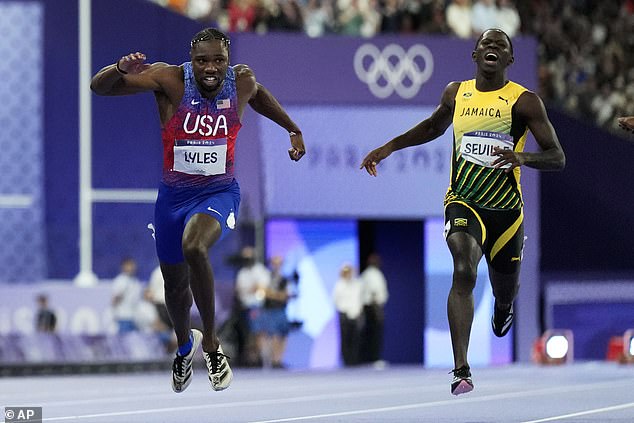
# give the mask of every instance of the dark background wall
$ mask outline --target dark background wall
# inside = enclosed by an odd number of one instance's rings
[[[622,137],[615,136],[590,124],[553,109],[548,109],[549,114],[566,154],[567,160],[566,170],[555,173],[543,172],[541,178],[541,261],[542,271],[549,273],[585,273],[594,278],[598,276],[608,277],[613,272],[634,279],[634,221],[632,214],[634,199],[632,160],[634,156],[634,136],[626,134]]]
[[[383,264],[382,269],[388,280],[390,298],[385,309],[385,338],[384,359],[392,363],[415,363],[423,361],[423,335],[425,326],[424,315],[425,291],[424,256],[423,250],[424,238],[424,225],[422,221],[363,221],[358,222],[361,266],[365,266],[367,256],[374,251],[381,256]]]

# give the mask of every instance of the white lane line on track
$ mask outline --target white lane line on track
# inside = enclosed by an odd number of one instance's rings
[[[522,422],[523,423],[539,423],[560,420],[581,416],[606,412],[620,410],[634,407],[634,402],[612,406],[594,409],[579,412],[556,416],[534,420]]]
[[[515,392],[511,393],[496,394],[479,397],[474,397],[436,401],[424,403],[408,404],[397,406],[374,408],[322,414],[266,420],[251,421],[247,423],[276,423],[307,420],[311,420],[323,418],[365,414],[407,410],[411,409],[424,408],[446,405],[456,405],[468,403],[473,403],[537,395],[543,395],[563,392],[567,393],[592,389],[596,389],[597,386],[604,385],[613,386],[614,382],[591,383],[573,387],[557,387]],[[619,382],[625,382],[631,385],[631,381],[623,380]]]
[[[479,397],[453,399],[423,403],[407,404],[398,406],[348,411],[335,413],[304,416],[270,420],[254,421],[249,423],[270,423],[305,420],[327,417],[374,413],[420,408],[425,408],[451,404],[455,405],[476,402],[481,402],[534,395],[541,395],[564,392],[566,393],[594,389],[602,385],[611,386],[620,383],[632,383],[628,378],[620,381],[606,381],[581,385],[573,387],[557,387],[490,395]],[[63,421],[137,415],[182,412],[196,410],[231,407],[259,406],[268,405],[276,405],[303,402],[311,402],[315,400],[333,398],[331,397],[341,398],[346,394],[338,393],[324,395],[314,395],[264,400],[238,401],[229,403],[209,404],[190,406],[171,407],[103,413],[99,413],[43,418],[43,422]],[[363,392],[350,395],[364,396]],[[372,395],[379,390],[371,391]],[[395,392],[391,388],[389,392]]]

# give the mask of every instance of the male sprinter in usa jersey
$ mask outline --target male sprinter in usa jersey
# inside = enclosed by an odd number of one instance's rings
[[[173,323],[179,347],[173,363],[172,387],[175,392],[182,392],[190,385],[192,373],[192,359],[201,343],[212,389],[218,391],[228,388],[233,375],[215,332],[214,279],[208,256],[210,247],[235,227],[240,199],[240,189],[234,177],[234,148],[244,110],[248,104],[257,112],[275,122],[288,132],[291,146],[288,150],[291,160],[297,161],[306,153],[301,131],[270,92],[257,82],[254,73],[248,66],[241,64],[229,66],[229,39],[222,32],[209,28],[195,35],[191,42],[191,61],[180,65],[161,63],[146,64],[145,55],[138,52],[124,56],[114,64],[104,67],[92,78],[91,89],[98,95],[123,95],[152,91],[157,102],[162,131],[163,153],[163,173],[155,208],[155,233],[157,253],[165,282],[166,305]],[[190,327],[190,310],[193,298],[199,310],[203,325],[203,333]]]
[[[519,288],[519,277],[523,246],[523,204],[520,186],[520,165],[542,170],[562,170],[565,165],[565,156],[540,98],[534,93],[507,79],[506,70],[514,61],[512,44],[507,34],[498,29],[488,29],[481,34],[472,53],[472,59],[476,65],[475,79],[449,83],[445,89],[440,103],[431,116],[368,154],[360,165],[371,175],[377,176],[377,165],[394,151],[426,143],[440,136],[453,123],[454,136],[450,184],[445,200],[445,236],[454,264],[452,283],[447,305],[454,359],[454,365],[451,392],[456,395],[471,391],[473,387],[467,354],[474,311],[473,291],[476,281],[478,263],[484,254],[488,265],[490,280],[496,301],[492,324],[494,335],[501,337],[507,333],[513,321],[513,303]],[[523,151],[528,129],[532,132],[541,151],[533,153]]]

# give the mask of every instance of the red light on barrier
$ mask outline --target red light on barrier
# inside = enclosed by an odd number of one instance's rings
[[[628,329],[624,334],[622,339],[623,341],[623,348],[622,352],[623,352],[620,362],[624,363],[628,363],[630,364],[634,363],[634,329]]]
[[[573,345],[574,343],[572,330],[553,329],[545,331],[543,335],[536,340],[533,346],[532,357],[534,362],[541,364],[548,364],[553,365],[569,363],[573,361]]]

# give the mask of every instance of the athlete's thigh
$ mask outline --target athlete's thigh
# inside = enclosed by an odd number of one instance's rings
[[[194,213],[188,220],[186,224],[182,239],[182,243],[183,247],[194,246],[201,244],[208,248],[216,242],[221,237],[222,229],[217,219],[205,213]]]
[[[240,192],[237,183],[231,185],[226,189],[222,191],[213,193],[202,200],[194,207],[189,212],[186,218],[186,226],[184,239],[192,239],[189,237],[203,236],[208,245],[222,238],[235,229],[240,203]]]
[[[160,262],[166,264],[177,264],[184,260],[182,252],[182,239],[187,208],[181,206],[175,199],[173,191],[168,187],[161,185],[155,206],[154,220],[156,249],[158,257]]]
[[[518,275],[520,269],[523,256],[524,236],[523,215],[522,210],[501,210],[499,211],[487,211],[482,214],[485,218],[488,232],[488,236],[485,246],[485,255],[489,266],[491,270],[502,275]]]
[[[445,210],[445,235],[446,241],[455,263],[468,265],[473,272],[477,272],[477,266],[483,254],[482,246],[486,236],[486,231],[476,209],[463,203],[454,202],[446,205]]]

